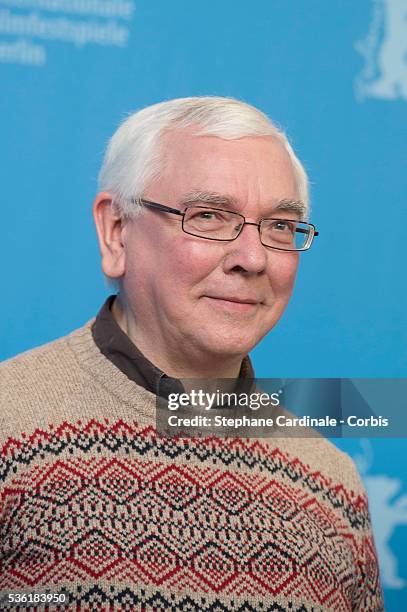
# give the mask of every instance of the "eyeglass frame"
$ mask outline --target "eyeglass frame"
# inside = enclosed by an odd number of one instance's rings
[[[208,210],[212,210],[234,214],[242,218],[243,222],[238,233],[234,238],[224,239],[206,237],[194,234],[185,230],[184,223],[186,212],[155,202],[141,198],[142,199],[131,199],[135,203],[139,203],[146,207],[151,209],[182,216],[182,229],[186,234],[201,238],[208,240],[223,242],[231,242],[239,237],[245,225],[252,225],[258,228],[259,235],[261,244],[267,248],[288,252],[300,252],[309,250],[313,242],[315,236],[320,235],[316,228],[312,223],[297,220],[268,217],[260,219],[259,223],[247,222],[245,217],[240,213],[229,210],[193,204],[186,208],[202,208]],[[311,229],[309,233],[309,244],[299,249],[287,249],[266,245],[261,240],[261,223],[266,220],[299,222],[307,224]],[[296,231],[303,233],[307,233],[306,229],[296,227]]]

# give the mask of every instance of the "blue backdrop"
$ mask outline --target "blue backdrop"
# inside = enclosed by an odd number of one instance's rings
[[[207,94],[236,96],[262,108],[286,130],[310,175],[312,185],[313,221],[321,232],[314,249],[303,255],[295,295],[281,323],[253,353],[257,374],[263,377],[406,377],[407,343],[404,235],[406,231],[407,0],[279,0],[190,2],[185,0],[0,0],[0,121],[3,149],[0,167],[2,196],[2,275],[3,297],[0,307],[0,360],[65,334],[94,315],[106,294],[91,216],[91,206],[96,188],[96,179],[106,141],[126,114],[143,106],[172,97]],[[339,443],[355,457],[369,490],[388,610],[399,610],[407,605],[407,512],[405,440],[351,441]]]

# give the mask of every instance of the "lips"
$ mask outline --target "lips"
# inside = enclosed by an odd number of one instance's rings
[[[248,314],[257,312],[261,301],[249,297],[223,296],[215,296],[209,295],[207,296],[202,296],[207,300],[211,307],[216,309],[216,310],[231,314]]]
[[[236,303],[241,304],[252,304],[252,305],[261,303],[262,301],[257,299],[251,298],[246,298],[231,296],[221,296],[207,295],[209,296],[204,296],[212,299],[219,300]]]

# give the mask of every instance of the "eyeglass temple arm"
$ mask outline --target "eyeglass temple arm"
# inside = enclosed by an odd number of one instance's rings
[[[296,231],[300,233],[302,233],[309,234],[310,232],[309,230],[302,228],[296,228],[295,232]],[[317,237],[319,233],[316,231],[314,231],[314,238],[316,235]]]
[[[184,213],[182,211],[157,203],[142,199],[141,198],[140,202],[147,207],[162,211],[164,212],[171,213],[179,215],[184,216]]]

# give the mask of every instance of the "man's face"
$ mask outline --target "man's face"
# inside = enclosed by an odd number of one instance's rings
[[[212,241],[186,234],[181,230],[181,217],[145,208],[136,219],[127,223],[124,230],[125,270],[123,281],[124,295],[136,322],[138,332],[170,355],[184,352],[198,358],[243,356],[248,353],[279,320],[290,298],[298,263],[298,253],[273,250],[261,245],[257,227],[246,225],[238,238],[231,242]],[[282,146],[270,137],[253,137],[230,141],[214,137],[195,136],[189,131],[174,131],[167,134],[164,141],[165,163],[162,175],[149,186],[144,195],[146,199],[184,210],[189,195],[198,192],[213,193],[219,195],[212,207],[229,208],[244,215],[247,221],[257,222],[263,217],[293,218],[293,213],[276,212],[276,205],[283,200],[296,200],[298,196],[290,159]],[[225,198],[225,205],[220,204],[219,198]],[[204,206],[212,206],[205,200]]]

